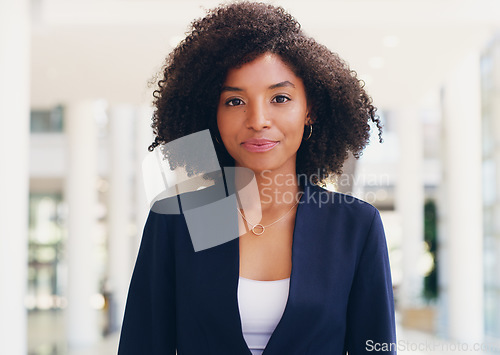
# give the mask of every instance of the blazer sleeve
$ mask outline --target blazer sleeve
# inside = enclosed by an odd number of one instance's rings
[[[158,214],[151,211],[146,222],[139,251],[130,284],[121,332],[118,351],[118,355],[135,355],[140,354],[157,355],[176,355],[175,270],[173,236],[168,234],[167,225],[167,218],[172,216]]]
[[[370,354],[396,354],[396,338],[393,295],[390,268],[385,234],[379,212],[375,209],[374,216],[359,259],[348,301],[346,330],[345,349],[349,355]]]

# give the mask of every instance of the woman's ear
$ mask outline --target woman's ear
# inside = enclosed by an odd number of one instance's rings
[[[312,123],[313,125],[313,120],[311,116],[311,115],[310,111],[311,113],[310,107],[308,107],[306,112],[305,123],[303,123],[307,126],[311,125]]]

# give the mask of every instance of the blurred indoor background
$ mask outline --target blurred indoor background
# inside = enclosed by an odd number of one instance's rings
[[[144,1],[138,0],[0,0],[0,355],[115,354],[128,285],[148,209],[141,174],[141,164],[151,140],[151,85],[168,52],[180,41],[192,20],[202,15],[219,1],[183,0]],[[500,350],[500,1],[407,0],[361,1],[284,0],[271,2],[286,7],[301,23],[305,31],[345,59],[364,81],[384,122],[384,144],[378,144],[375,134],[362,159],[346,163],[347,176],[338,181],[338,189],[365,199],[380,209],[387,233],[396,302],[400,353],[455,353],[457,344],[482,344],[481,354]],[[434,346],[432,351],[420,345],[428,343]]]

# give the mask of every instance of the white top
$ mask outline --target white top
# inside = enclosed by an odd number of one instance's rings
[[[253,355],[261,355],[265,348],[274,330],[282,317],[288,298],[290,278],[272,281],[264,281],[248,279],[240,276],[238,287],[238,302],[242,326],[243,335],[246,342]]]

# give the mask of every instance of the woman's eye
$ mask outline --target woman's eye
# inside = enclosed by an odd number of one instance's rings
[[[286,96],[282,95],[278,95],[280,96],[276,96],[273,100],[273,102],[280,103],[285,103],[290,100],[290,98]]]
[[[243,104],[243,101],[240,99],[238,98],[234,98],[229,100],[226,102],[226,105],[231,106],[238,106]]]

